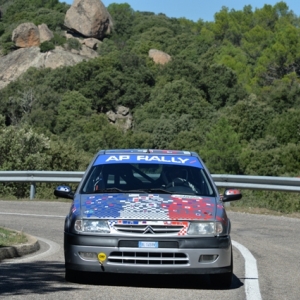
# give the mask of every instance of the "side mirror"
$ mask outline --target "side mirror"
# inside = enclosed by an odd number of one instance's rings
[[[221,197],[221,199],[223,202],[227,202],[239,200],[242,198],[242,194],[241,194],[240,190],[236,189],[227,189]]]
[[[67,186],[58,186],[54,191],[54,195],[61,198],[72,199],[73,201],[74,195],[74,191],[73,193],[71,187]]]

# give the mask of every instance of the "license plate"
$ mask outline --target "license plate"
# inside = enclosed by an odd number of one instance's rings
[[[141,241],[140,241],[139,242],[139,248],[158,248],[158,242]]]

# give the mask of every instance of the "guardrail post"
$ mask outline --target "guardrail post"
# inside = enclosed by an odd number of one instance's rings
[[[34,182],[32,182],[30,188],[30,200],[32,200],[36,197],[35,196],[36,187]]]

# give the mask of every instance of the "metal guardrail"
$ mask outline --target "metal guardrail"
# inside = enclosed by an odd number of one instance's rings
[[[17,182],[30,183],[30,200],[34,199],[35,195],[36,187],[36,183],[40,182],[49,183],[79,183],[84,173],[84,172],[60,171],[0,171],[0,182]]]
[[[217,174],[213,174],[212,176],[215,182],[218,187],[233,187],[243,189],[269,190],[274,191],[299,192],[300,192],[300,178],[296,177],[284,177],[262,176],[233,175]]]
[[[55,183],[64,182],[73,183],[80,182],[80,181],[84,173],[85,172],[58,171],[0,171],[0,182],[51,182]]]
[[[260,176],[235,175],[217,174],[212,174],[213,179],[218,187],[261,190],[279,191],[292,192],[300,192],[300,178],[284,177]],[[0,182],[24,182],[30,183],[30,199],[35,198],[35,185],[37,182],[54,183],[79,183],[84,173],[85,172],[55,171],[0,171]]]

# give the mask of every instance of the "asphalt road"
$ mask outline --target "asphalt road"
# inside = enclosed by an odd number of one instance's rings
[[[64,278],[63,241],[63,228],[64,218],[70,207],[70,203],[26,201],[0,201],[0,225],[17,230],[21,230],[39,238],[41,246],[40,250],[32,255],[18,259],[6,260],[0,264],[0,298],[17,299],[84,299],[197,299],[218,300],[237,299],[257,300],[257,295],[261,295],[261,299],[284,300],[300,299],[300,260],[299,256],[300,246],[299,234],[300,230],[300,219],[259,215],[254,215],[229,212],[228,214],[232,222],[232,240],[248,249],[256,260],[258,274],[258,278],[246,278],[245,271],[254,266],[243,257],[243,253],[234,247],[234,282],[230,289],[224,290],[217,290],[212,287],[207,276],[190,276],[124,275],[108,274],[104,275],[86,274],[82,284],[67,283]],[[256,295],[251,289],[251,283],[258,283],[259,289]]]

